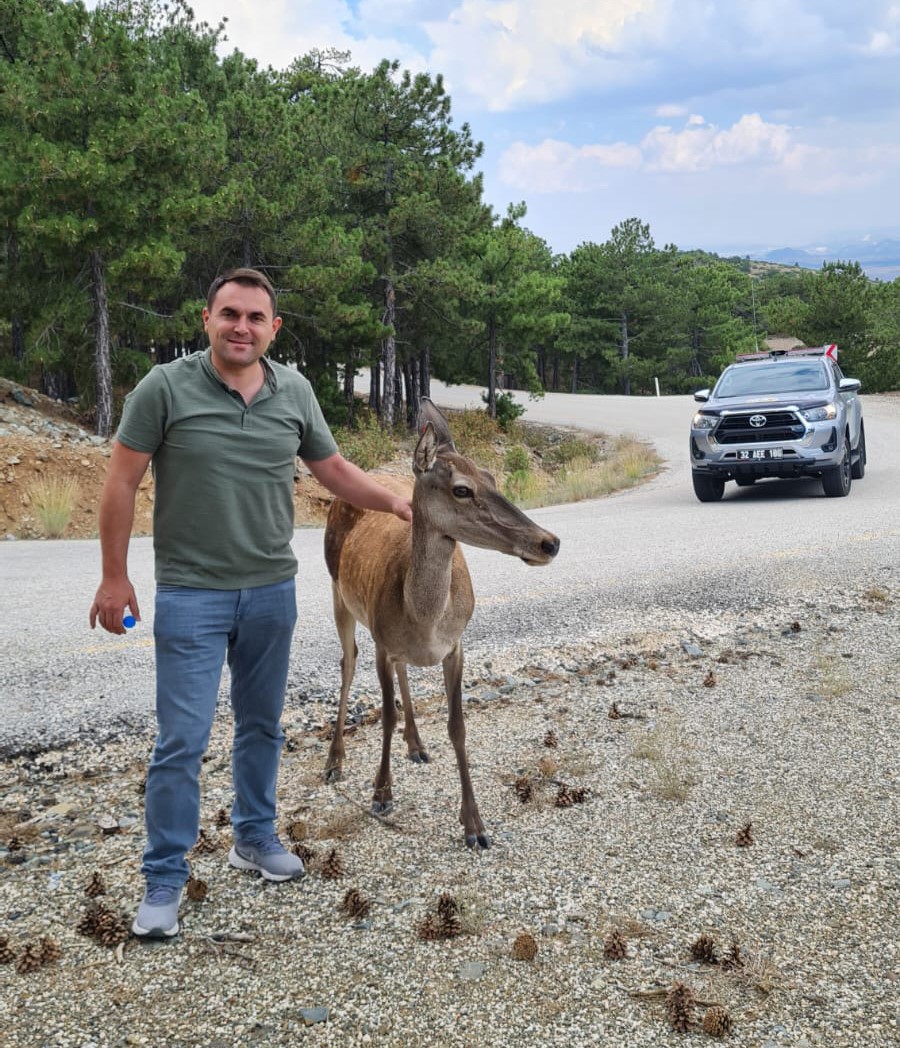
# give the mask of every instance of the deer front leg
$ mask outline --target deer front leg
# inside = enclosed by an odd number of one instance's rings
[[[349,693],[355,671],[358,650],[355,641],[355,619],[346,607],[340,594],[337,585],[332,583],[334,618],[342,650],[341,667],[341,689],[338,713],[327,759],[324,777],[327,783],[332,784],[340,780],[345,753],[344,740],[344,731]]]
[[[393,666],[385,650],[376,645],[376,667],[382,692],[382,730],[383,734],[381,762],[374,783],[372,810],[374,814],[385,814],[391,810],[393,805],[391,769],[391,744],[397,718],[393,677]]]
[[[428,763],[430,758],[420,738],[414,716],[414,712],[410,692],[406,664],[397,662],[395,666],[402,702],[404,717],[404,727],[403,736],[406,741],[409,759],[416,763]]]
[[[449,711],[448,724],[448,733],[455,752],[460,776],[462,796],[460,814],[460,821],[464,827],[466,846],[488,848],[490,843],[476,803],[470,776],[465,746],[465,729],[462,707],[463,650],[461,640],[442,662]]]

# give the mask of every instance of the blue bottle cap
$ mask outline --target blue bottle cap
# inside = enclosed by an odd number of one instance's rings
[[[131,615],[126,615],[123,619],[123,626],[127,629],[133,628],[136,624],[136,619]]]

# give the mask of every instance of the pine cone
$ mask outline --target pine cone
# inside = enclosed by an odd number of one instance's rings
[[[304,820],[294,820],[287,827],[287,835],[290,840],[298,842],[304,840],[308,834],[308,823]]]
[[[584,803],[588,799],[589,791],[586,787],[573,787],[568,790],[573,803],[578,804]]]
[[[292,852],[303,861],[304,866],[309,866],[316,857],[315,850],[302,843],[293,845]]]
[[[7,848],[9,852],[16,852],[22,850],[23,846],[23,842],[19,837],[13,836],[7,840]]]
[[[625,958],[627,954],[627,943],[625,938],[619,929],[613,928],[607,936],[604,942],[603,952],[605,957],[610,960],[621,960]]]
[[[16,955],[8,943],[8,938],[5,936],[0,936],[0,964],[7,964],[12,963],[15,959]]]
[[[690,987],[683,983],[677,982],[671,986],[666,999],[667,1011],[670,1024],[677,1032],[687,1032],[691,1026],[694,1003],[694,994]]]
[[[746,847],[750,846],[755,842],[752,833],[752,823],[748,821],[737,833],[735,839],[736,846],[741,847]]]
[[[198,902],[202,901],[207,897],[209,889],[206,882],[191,875],[185,885],[185,891],[187,896],[191,901]]]
[[[538,951],[537,943],[532,935],[528,933],[520,933],[513,942],[512,953],[514,959],[529,961],[533,960]]]
[[[735,970],[744,967],[744,959],[740,945],[737,940],[733,940],[728,952],[721,962],[723,968],[731,970]]]
[[[718,963],[718,958],[716,952],[715,942],[712,936],[704,933],[691,945],[690,951],[692,959],[702,963],[713,964]]]
[[[19,958],[16,964],[16,970],[21,974],[25,974],[30,973],[40,968],[42,964],[40,946],[36,944],[28,944]]]
[[[346,893],[340,907],[341,911],[346,915],[354,919],[364,918],[370,911],[371,907],[371,901],[364,896],[357,888],[351,888]]]
[[[442,893],[438,899],[437,911],[443,933],[443,937],[448,938],[454,937],[460,934],[462,929],[460,908],[456,899],[448,893]]]
[[[548,730],[545,735],[543,742],[545,747],[552,748],[556,748],[558,745],[558,740],[554,730]]]
[[[217,812],[214,819],[214,824],[217,828],[222,829],[229,827],[230,823],[230,818],[226,808],[220,808]]]
[[[432,913],[427,913],[417,927],[417,933],[420,938],[427,941],[435,941],[444,938],[442,931],[440,918]]]
[[[731,1031],[733,1024],[730,1015],[724,1007],[714,1006],[708,1009],[704,1015],[702,1022],[702,1027],[705,1033],[712,1037],[719,1038],[727,1036]]]
[[[331,849],[328,855],[322,865],[321,872],[321,876],[326,879],[337,879],[344,875],[345,870],[343,862],[341,857],[336,849]]]
[[[621,719],[622,715],[620,711],[616,702],[613,702],[610,707],[608,711],[608,719],[614,720]]]
[[[214,853],[218,848],[218,843],[214,836],[208,833],[204,830],[200,829],[197,840],[192,851],[197,855]]]
[[[103,904],[95,903],[87,908],[84,912],[77,926],[77,930],[79,934],[90,937],[94,936],[98,927],[98,923],[102,915],[110,912]]]
[[[40,941],[40,955],[42,964],[48,964],[53,963],[60,959],[62,952],[58,943],[50,937],[43,937]]]
[[[516,778],[514,785],[515,791],[519,799],[523,803],[529,803],[533,798],[533,787],[530,779],[526,776]]]
[[[572,794],[569,788],[564,785],[560,785],[555,800],[555,806],[562,808],[570,807],[574,802]]]
[[[714,687],[716,684],[716,677],[713,671],[711,669],[707,674],[703,681],[703,685],[708,688]]]
[[[101,917],[94,937],[97,942],[104,946],[112,948],[127,940],[130,935],[129,925],[122,915],[110,911]]]
[[[95,898],[106,893],[106,886],[101,874],[95,870],[90,880],[85,887],[84,891],[87,896],[91,898]]]

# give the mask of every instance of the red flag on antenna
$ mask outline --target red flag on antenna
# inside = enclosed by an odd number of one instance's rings
[[[826,349],[825,356],[829,357],[832,359],[837,360],[837,350],[838,348],[836,344],[829,344]]]

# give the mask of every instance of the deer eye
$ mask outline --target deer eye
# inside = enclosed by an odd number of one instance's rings
[[[473,492],[471,488],[463,485],[457,485],[452,488],[452,492],[455,497],[460,499],[471,498],[473,497]]]

